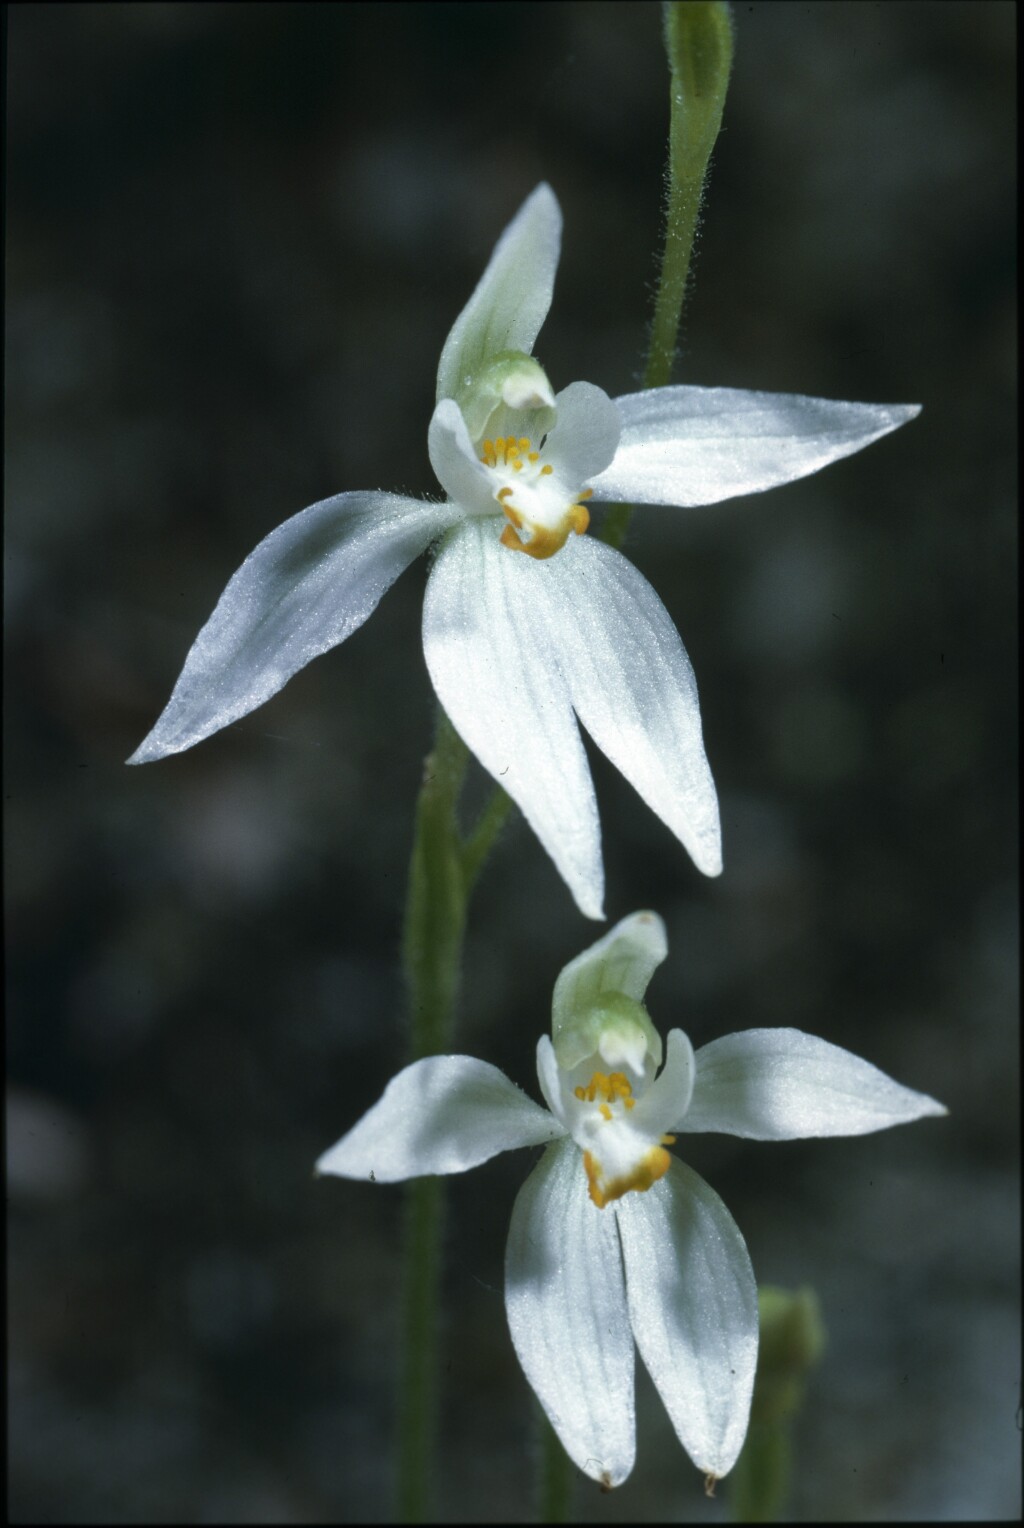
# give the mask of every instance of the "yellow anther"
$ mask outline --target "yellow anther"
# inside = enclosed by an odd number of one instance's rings
[[[574,1093],[578,1100],[584,1101],[587,1095],[584,1087],[580,1085],[574,1089]]]
[[[617,1098],[631,1099],[632,1085],[624,1073],[618,1071],[608,1074],[598,1071],[593,1074],[586,1088],[576,1088],[576,1097],[593,1102],[600,1094],[606,1101],[611,1102]]]
[[[578,495],[578,500],[581,502],[591,498],[593,494],[593,488],[587,488]]]
[[[553,467],[549,464],[545,464],[541,469],[541,475],[549,475],[553,473]]]
[[[661,1144],[665,1147],[676,1143],[676,1135],[666,1133],[661,1136]]]
[[[524,451],[528,451],[531,443],[529,438],[523,437],[519,439],[518,444],[519,448]]]
[[[627,1110],[635,1108],[636,1100],[631,1097],[624,1098],[624,1105]]]
[[[531,464],[537,462],[539,459],[539,455],[537,452],[531,451],[528,454],[528,459]]]
[[[588,528],[590,521],[589,511],[581,504],[575,504],[570,511],[570,522],[575,533],[581,535],[585,533]]]
[[[515,471],[521,471],[523,465],[521,461],[517,459],[513,459],[511,463]]]
[[[608,1121],[611,1121],[613,1117],[611,1107],[606,1103],[601,1105],[600,1106],[600,1112],[603,1118]]]
[[[510,485],[506,485],[498,491],[496,496],[499,501],[503,500],[507,496],[509,495],[514,491]]]

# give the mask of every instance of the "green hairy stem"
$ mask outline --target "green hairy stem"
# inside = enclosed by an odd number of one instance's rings
[[[676,0],[664,6],[664,37],[670,70],[670,116],[665,237],[643,388],[666,386],[670,381],[710,157],[720,129],[733,56],[732,22],[725,0]],[[616,504],[608,509],[600,534],[602,540],[617,549],[623,544],[633,511],[630,505]]]
[[[451,1049],[469,896],[511,807],[511,800],[496,786],[474,827],[464,838],[459,830],[457,808],[468,761],[468,750],[439,706],[435,746],[426,761],[417,805],[403,935],[403,964],[408,990],[410,1018],[409,1061]],[[397,1519],[415,1524],[429,1518],[437,1414],[437,1327],[444,1199],[440,1178],[414,1179],[406,1189],[398,1434]]]

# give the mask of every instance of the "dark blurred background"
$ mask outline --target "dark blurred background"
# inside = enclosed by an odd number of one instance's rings
[[[566,214],[563,264],[539,353],[557,387],[583,377],[617,394],[637,385],[655,268],[669,91],[655,4],[13,6],[8,10],[5,888],[8,998],[9,1513],[20,1522],[329,1522],[388,1517],[401,1191],[311,1179],[313,1160],[358,1117],[404,1060],[405,1024],[397,958],[411,819],[434,709],[418,636],[425,565],[406,573],[365,628],[253,715],[186,755],[126,770],[227,578],[260,537],[304,505],[349,487],[436,493],[425,450],[438,353],[498,234],[539,179],[551,182]],[[817,1287],[831,1340],[798,1430],[793,1512],[806,1521],[1017,1517],[1020,1501],[1016,647],[1014,5],[971,3],[736,4],[736,60],[676,376],[683,381],[925,405],[921,419],[857,457],[792,487],[703,510],[638,515],[627,549],[675,617],[700,681],[706,741],[722,802],[726,874],[709,882],[612,769],[594,756],[612,919],[649,904],[667,919],[671,954],[649,993],[656,1023],[684,1025],[697,1045],[736,1028],[790,1023],[848,1047],[949,1105],[950,1118],[863,1139],[771,1145],[692,1137],[685,1153],[733,1209],[761,1281]],[[515,1519],[531,1511],[534,1424],[502,1313],[503,1243],[512,1200],[531,1163],[523,1152],[450,1182],[440,1511],[454,1521]],[[596,936],[521,823],[495,853],[472,910],[457,1048],[488,1057],[537,1096],[532,1057],[558,969]],[[637,1470],[611,1497],[581,1483],[577,1506],[595,1520],[723,1518],[642,1378]]]

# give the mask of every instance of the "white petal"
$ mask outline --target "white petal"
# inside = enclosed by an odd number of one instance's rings
[[[928,1116],[945,1115],[948,1110],[928,1096],[900,1085],[870,1063],[835,1045],[792,1028],[753,1029],[723,1037],[697,1050],[695,1087],[689,1111],[676,1128],[687,1132],[710,1131],[763,1140],[864,1134]]]
[[[619,1485],[630,1473],[635,1458],[634,1367],[633,1341],[628,1321],[618,1234],[613,1214],[596,1209],[590,1201],[579,1151],[570,1141],[551,1146],[517,1195],[509,1233],[506,1261],[506,1307],[511,1335],[522,1367],[567,1453],[584,1473],[607,1486]]]
[[[552,1114],[564,1124],[567,1130],[571,1128],[570,1119],[563,1096],[564,1086],[551,1038],[547,1035],[542,1035],[538,1043],[536,1055],[538,1079],[541,1092]]]
[[[644,1193],[629,1193],[615,1205],[625,1260],[627,1294],[632,1328],[641,1356],[658,1390],[681,1442],[699,1469],[720,1479],[732,1468],[741,1450],[748,1424],[758,1346],[758,1313],[755,1281],[743,1237],[722,1201],[698,1175],[674,1159],[667,1175]]]
[[[703,505],[766,489],[801,478],[855,452],[917,416],[920,405],[878,405],[724,388],[678,386],[650,390],[617,398],[623,427],[619,450],[611,466],[593,485],[595,500],[684,506]]]
[[[577,491],[607,468],[614,459],[620,438],[621,424],[617,407],[601,388],[586,382],[576,382],[561,391],[555,398],[556,420],[547,437],[543,458],[551,463],[560,479],[573,485],[573,491]]]
[[[467,513],[478,515],[501,515],[501,509],[496,497],[496,480],[474,451],[461,411],[453,399],[442,399],[437,405],[428,430],[428,451],[434,472],[449,498],[460,505]]]
[[[214,611],[194,642],[167,705],[153,729],[127,762],[141,764],[188,748],[265,703],[299,668],[349,636],[366,620],[395,579],[432,541],[462,515],[456,505],[435,505],[380,492],[353,492],[322,501],[291,517],[262,540],[229,581]]]
[[[589,769],[559,664],[546,649],[536,611],[539,594],[561,554],[543,563],[500,546],[493,521],[469,520],[447,537],[431,570],[425,597],[423,635],[426,661],[436,693],[458,732],[486,769],[514,799],[568,885],[581,910],[587,917],[602,917],[603,881],[598,816]]]
[[[457,319],[443,347],[438,370],[437,399],[455,396],[482,364],[502,350],[515,350],[530,353],[550,307],[560,248],[562,219],[558,202],[548,185],[541,183],[527,199],[497,243],[487,267],[471,298]]]
[[[390,1081],[381,1098],[345,1136],[317,1160],[316,1173],[383,1182],[395,1182],[422,1175],[460,1173],[478,1165],[505,1150],[547,1142],[564,1134],[563,1127],[492,1065],[466,1056],[433,1056],[411,1064]]]
[[[717,794],[704,750],[696,683],[690,661],[671,619],[652,587],[625,557],[592,537],[573,537],[551,562],[552,576],[542,588],[548,645],[558,654],[576,713],[597,744],[687,849],[700,871],[713,877],[722,871],[721,840]]]
[[[624,918],[609,932],[566,965],[557,977],[552,1000],[553,1027],[555,1034],[581,1010],[594,1006],[601,994],[622,993],[641,1003],[653,973],[667,956],[667,940],[663,921],[656,912],[642,911]]]
[[[655,1138],[675,1127],[675,1123],[686,1115],[693,1092],[695,1076],[695,1062],[692,1044],[684,1032],[677,1028],[670,1031],[667,1037],[667,1052],[664,1068],[647,1090],[638,1100],[631,1114],[631,1121],[637,1130],[646,1132]]]

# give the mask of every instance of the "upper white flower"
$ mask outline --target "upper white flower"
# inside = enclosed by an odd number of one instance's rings
[[[716,1131],[761,1141],[862,1134],[947,1111],[926,1095],[907,1089],[853,1054],[795,1029],[756,1029],[727,1036],[695,1051],[681,1029],[670,1031],[665,1051],[642,1003],[650,978],[667,953],[664,924],[652,911],[630,916],[561,971],[553,995],[553,1036],[540,1039],[537,1054],[538,1082],[549,1109],[541,1109],[494,1066],[466,1056],[434,1056],[408,1066],[389,1083],[380,1101],[317,1163],[317,1172],[380,1182],[465,1171],[508,1149],[552,1142],[516,1197],[507,1244],[505,1301],[511,1334],[521,1365],[566,1450],[581,1470],[609,1487],[627,1478],[635,1457],[634,1342],[654,1381],[680,1440],[700,1470],[719,1479],[733,1467],[746,1436],[759,1341],[756,1286],[744,1239],[721,1200],[702,1179],[667,1150],[679,1132]]]
[[[671,619],[645,578],[620,554],[586,534],[589,503],[611,501],[678,506],[708,504],[793,481],[863,447],[917,415],[917,405],[868,405],[722,388],[668,387],[611,399],[592,383],[576,382],[556,395],[531,352],[551,302],[561,238],[561,211],[549,186],[541,184],[501,236],[484,275],[443,346],[428,441],[430,460],[448,498],[437,504],[377,491],[344,493],[306,508],[265,537],[235,573],[190,651],[166,708],[129,763],[143,763],[186,749],[264,703],[301,667],[357,630],[401,572],[432,543],[439,543],[427,585],[422,632],[426,661],[437,696],[468,746],[517,803],[588,917],[602,917],[603,877],[597,807],[577,719],[709,876],[722,870],[718,803],[704,749],[694,672]]]

